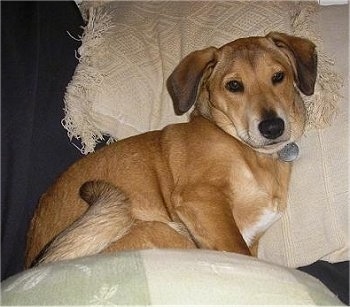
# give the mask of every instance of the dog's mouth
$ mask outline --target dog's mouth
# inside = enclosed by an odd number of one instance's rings
[[[284,140],[286,141],[271,142],[267,144],[257,145],[250,142],[243,142],[245,143],[250,147],[255,150],[262,153],[269,154],[273,154],[278,152],[284,148],[287,144],[291,142],[290,140]]]
[[[255,145],[250,143],[252,142],[247,142],[241,139],[244,143],[256,151],[261,153],[273,155],[276,154],[276,158],[277,157],[281,160],[287,162],[291,162],[298,158],[299,154],[299,148],[297,144],[293,141],[289,139],[287,140],[277,141],[273,141],[267,144],[261,145]]]
[[[282,141],[284,142],[273,142],[269,144],[255,147],[256,150],[261,151],[265,151],[273,153],[278,151],[284,147],[288,142],[286,141]]]
[[[268,139],[261,137],[255,137],[254,134],[250,133],[249,131],[245,131],[245,132],[238,133],[238,136],[241,141],[253,149],[259,152],[269,154],[271,154],[276,153],[284,148],[288,143],[292,142],[294,141],[290,139],[290,135],[287,133],[278,138],[274,139]]]

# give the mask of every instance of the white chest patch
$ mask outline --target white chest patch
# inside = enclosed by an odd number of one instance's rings
[[[263,212],[255,223],[246,228],[242,231],[242,235],[247,245],[250,247],[254,241],[255,237],[259,234],[263,232],[268,228],[276,221],[281,217],[281,212],[266,209]]]

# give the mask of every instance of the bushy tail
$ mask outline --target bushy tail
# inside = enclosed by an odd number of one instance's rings
[[[80,195],[91,207],[76,221],[69,227],[57,236],[43,251],[34,264],[47,263],[67,259],[71,259],[99,253],[109,245],[126,235],[129,231],[134,221],[131,211],[131,206],[127,197],[120,189],[109,183],[102,181],[90,181],[83,184],[80,189]]]

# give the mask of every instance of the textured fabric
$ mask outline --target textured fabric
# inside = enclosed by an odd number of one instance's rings
[[[281,267],[260,261],[255,258],[229,253],[206,251],[146,250],[148,251],[123,252],[112,255],[102,255],[73,260],[44,266],[29,270],[8,279],[2,283],[2,304],[7,305],[119,305],[193,305],[197,304],[206,305],[244,304],[315,305],[343,305],[321,282],[306,274],[292,269]]]
[[[294,165],[286,214],[262,238],[259,250],[259,258],[292,267],[307,265],[319,259],[334,262],[348,260],[348,220],[347,216],[348,192],[347,167],[348,163],[348,105],[340,99],[341,75],[347,76],[348,19],[344,7],[338,7],[325,18],[318,16],[320,7],[309,2],[222,2],[113,2],[100,7],[98,2],[91,7],[90,1],[85,3],[89,18],[80,49],[80,61],[66,94],[66,112],[65,125],[72,137],[80,137],[84,146],[80,149],[85,153],[93,150],[96,140],[105,134],[119,138],[162,127],[167,124],[187,120],[186,116],[178,117],[174,115],[170,98],[165,88],[165,81],[176,64],[189,52],[212,45],[219,46],[238,37],[253,35],[263,35],[273,30],[304,36],[316,42],[320,64],[315,96],[305,98],[309,113],[309,129],[300,142],[301,155]],[[331,120],[337,102],[339,106],[337,117],[332,126],[325,129],[316,129]],[[337,66],[333,67],[333,61],[327,54],[336,55]],[[346,96],[347,90],[345,86],[342,91]]]

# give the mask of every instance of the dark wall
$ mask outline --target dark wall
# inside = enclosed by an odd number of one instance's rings
[[[78,61],[75,57],[75,51],[81,43],[71,38],[67,33],[68,30],[75,38],[82,33],[83,20],[77,7],[73,1],[47,2],[31,2],[1,1],[1,142],[1,245],[1,279],[23,270],[26,232],[35,207],[40,196],[63,170],[81,155],[70,143],[65,130],[61,125],[64,105],[63,100],[65,89],[73,74]]]

